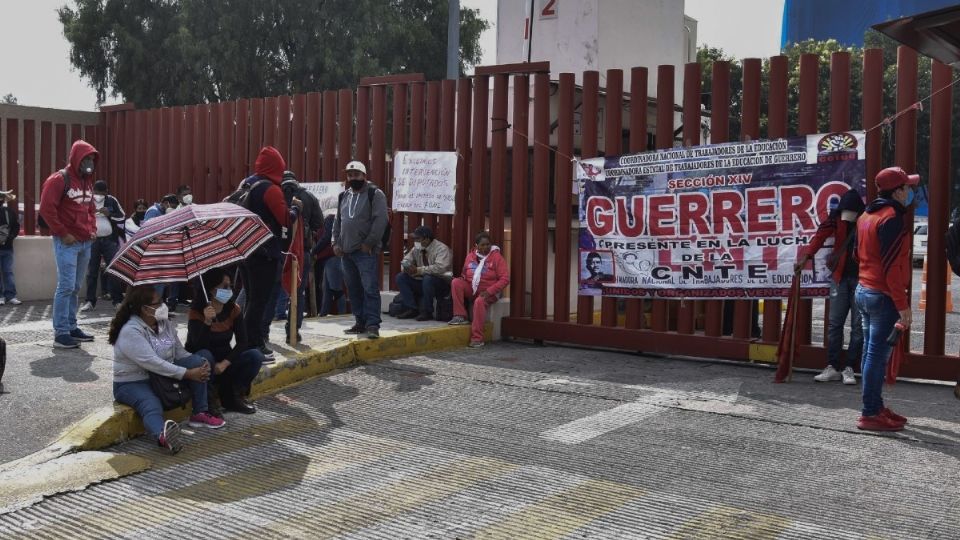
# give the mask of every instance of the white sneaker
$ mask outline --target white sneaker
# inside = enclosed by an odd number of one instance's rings
[[[95,309],[93,305],[90,301],[86,301],[81,307],[79,311],[82,312],[91,311],[89,310]]]
[[[839,381],[842,377],[841,373],[836,370],[832,365],[828,365],[822,372],[814,377],[814,381],[818,382]]]
[[[0,306],[4,305],[6,303],[5,299],[1,298],[0,299]]]
[[[841,372],[842,380],[844,385],[856,385],[857,383],[853,369],[851,367],[847,367]]]
[[[6,302],[12,305],[20,305],[23,303],[17,298],[15,297]]]

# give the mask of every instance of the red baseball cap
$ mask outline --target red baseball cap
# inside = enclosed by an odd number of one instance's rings
[[[908,175],[901,167],[889,167],[879,172],[875,179],[877,187],[881,191],[890,191],[904,185],[915,186],[919,184],[920,178],[918,174]]]

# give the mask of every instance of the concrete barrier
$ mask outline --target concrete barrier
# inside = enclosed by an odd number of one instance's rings
[[[48,236],[19,236],[13,241],[14,261],[14,277],[18,298],[23,301],[33,301],[52,300],[57,285],[57,272],[53,254],[52,237]]]

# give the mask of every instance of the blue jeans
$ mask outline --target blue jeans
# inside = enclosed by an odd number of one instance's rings
[[[442,298],[450,294],[450,286],[446,279],[440,276],[426,275],[419,280],[403,272],[396,275],[396,280],[400,295],[402,304],[405,308],[418,311],[422,314],[433,315],[436,297]]]
[[[14,253],[12,249],[8,250],[4,250],[0,249],[0,284],[2,284],[0,291],[4,300],[8,301],[16,297],[17,293],[14,278],[14,273],[13,269],[14,263]]]
[[[886,367],[892,348],[886,341],[899,318],[899,313],[890,297],[881,292],[858,286],[856,292],[856,301],[862,317],[865,352],[862,363],[862,376],[863,416],[873,416],[879,413],[884,406],[882,398],[882,389],[886,371]]]
[[[53,247],[58,279],[53,304],[53,326],[56,336],[67,334],[77,328],[77,314],[80,289],[84,280],[84,273],[89,263],[92,241],[77,241],[70,245],[66,245],[59,237],[53,237]]]
[[[261,317],[260,329],[261,335],[264,340],[269,340],[269,331],[275,315],[278,310],[277,308],[280,295],[283,290],[281,284],[283,277],[283,262],[281,258],[279,263],[273,260],[277,266],[275,277],[270,281],[274,284],[269,290],[266,300],[264,311]]]
[[[160,400],[154,393],[148,379],[138,381],[113,383],[113,394],[116,401],[134,408],[142,420],[146,430],[150,435],[156,438],[162,433],[164,421],[164,413]],[[207,386],[205,382],[187,381],[193,395],[192,404],[193,415],[208,411],[208,399]],[[189,369],[201,366],[206,360],[212,367],[213,361],[213,356],[208,350],[201,350],[193,355],[176,360],[175,364]]]
[[[365,327],[374,327],[379,328],[381,321],[380,311],[381,309],[377,268],[378,258],[377,254],[367,254],[360,251],[345,253],[342,257],[344,275],[353,312],[357,325]]]
[[[858,282],[857,276],[843,278],[839,283],[831,282],[830,291],[830,303],[828,333],[828,363],[840,372],[847,366],[852,367],[860,363],[863,347],[863,325],[860,312],[855,303],[855,296]],[[842,356],[844,329],[848,313],[851,313],[851,328],[850,339],[845,362]]]
[[[95,306],[97,301],[97,283],[100,276],[100,263],[103,258],[107,265],[112,261],[119,249],[119,244],[114,236],[96,238],[91,244],[91,250],[86,279],[86,300]],[[109,274],[104,274],[104,288],[110,295],[113,305],[119,304],[122,300],[122,295],[118,279]]]
[[[320,311],[321,316],[329,315],[335,302],[337,306],[337,314],[344,314],[346,311],[346,298],[343,291],[343,265],[342,258],[338,257],[331,257],[324,262],[322,284],[322,301]]]

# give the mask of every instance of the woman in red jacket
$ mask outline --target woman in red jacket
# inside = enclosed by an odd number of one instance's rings
[[[461,325],[472,324],[467,320],[466,299],[473,299],[473,314],[470,347],[480,347],[484,346],[484,323],[488,307],[498,300],[503,290],[509,283],[509,267],[500,253],[500,248],[492,245],[489,233],[484,231],[475,236],[475,250],[469,253],[465,259],[461,276],[453,280],[451,284],[454,316],[449,325]]]

